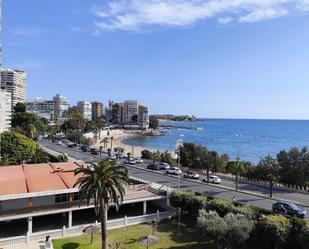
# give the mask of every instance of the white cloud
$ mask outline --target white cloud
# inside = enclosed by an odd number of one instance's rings
[[[227,24],[233,21],[233,18],[228,16],[226,17],[219,17],[218,19],[218,23],[221,24]]]
[[[250,13],[244,16],[239,17],[239,22],[255,22],[263,20],[279,18],[289,14],[287,9],[264,9],[262,10],[257,10]]]
[[[238,22],[254,22],[272,19],[295,14],[299,12],[305,12],[309,11],[309,0],[109,0],[106,5],[100,7],[96,6],[91,9],[97,18],[95,25],[98,31],[104,31],[106,30],[111,31],[116,30],[135,31],[142,30],[149,26],[158,26],[181,27],[191,25],[209,19],[217,19],[220,24],[227,24],[234,20],[238,20]]]

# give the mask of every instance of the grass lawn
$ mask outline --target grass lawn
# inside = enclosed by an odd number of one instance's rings
[[[195,232],[191,226],[182,223],[181,228],[181,233],[178,235],[178,226],[176,221],[173,220],[167,221],[158,225],[156,235],[160,240],[155,244],[148,247],[151,249],[206,249],[213,249],[214,247],[213,242],[202,238]],[[109,230],[108,233],[109,243],[117,241],[121,241],[122,245],[121,249],[145,249],[146,247],[139,244],[138,239],[141,237],[151,233],[151,226],[146,224],[142,225],[130,226],[124,228]],[[100,249],[100,234],[96,234],[92,246],[90,243],[90,235],[85,235],[77,237],[66,238],[66,239],[53,240],[54,249]]]

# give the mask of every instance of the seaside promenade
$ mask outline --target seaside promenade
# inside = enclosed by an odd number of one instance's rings
[[[147,181],[161,184],[173,188],[178,188],[178,181],[180,181],[180,188],[184,190],[188,189],[205,193],[222,199],[231,200],[234,196],[237,201],[250,205],[256,206],[268,209],[271,209],[273,203],[277,200],[287,200],[304,206],[307,211],[307,218],[308,220],[309,206],[309,194],[288,190],[274,189],[274,195],[272,199],[268,198],[268,187],[250,183],[241,182],[239,191],[234,191],[235,181],[224,179],[221,185],[216,185],[204,183],[200,181],[185,179],[167,175],[163,173],[165,172],[146,170],[146,164],[142,164],[138,166],[127,166],[130,175]],[[41,145],[56,152],[66,153],[71,157],[77,160],[86,161],[96,161],[97,159],[95,156],[76,151],[76,149],[72,149],[47,142],[40,141]]]

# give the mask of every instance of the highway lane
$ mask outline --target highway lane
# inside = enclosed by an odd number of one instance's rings
[[[267,198],[255,196],[251,194],[237,192],[233,190],[225,189],[215,185],[210,184],[206,184],[199,181],[192,181],[181,178],[180,183],[181,189],[191,189],[189,190],[205,193],[209,195],[228,200],[232,200],[233,196],[235,197],[237,201],[247,204],[268,209],[271,209],[272,204],[274,201]],[[162,174],[143,169],[144,165],[140,168],[128,166],[127,167],[130,175],[149,181],[154,182],[170,187],[177,188],[178,184],[178,179],[175,177]],[[65,153],[69,156],[76,159],[88,162],[91,161],[93,162],[97,160],[98,156],[89,155],[88,153],[84,153],[75,149],[71,149],[66,146],[65,145],[61,146],[47,142],[40,141],[41,145],[55,151]],[[309,208],[306,208],[307,212],[307,220],[308,216]],[[103,156],[105,157],[108,155],[104,154]]]

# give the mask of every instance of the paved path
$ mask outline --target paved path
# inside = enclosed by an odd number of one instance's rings
[[[233,196],[236,197],[236,200],[247,204],[269,209],[271,209],[274,200],[268,199],[268,191],[267,187],[254,184],[240,184],[240,192],[236,192],[233,188],[235,182],[228,180],[223,180],[222,185],[220,186],[202,183],[201,181],[195,181],[183,179],[180,179],[181,185],[181,189],[190,189],[193,191],[198,191],[217,197],[228,200],[231,200]],[[141,165],[136,167],[127,166],[130,175],[171,187],[177,188],[178,184],[178,179],[156,171],[145,170],[145,165]],[[301,203],[306,206],[307,214],[307,218],[308,220],[309,204],[309,195],[295,192],[275,189],[274,194],[274,198],[278,199],[289,200],[294,202]],[[71,157],[84,161],[95,161],[97,157],[66,147],[65,145],[61,146],[50,143],[46,143],[43,145],[55,151],[66,153]]]

